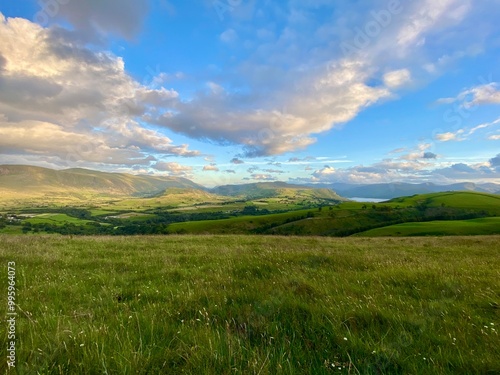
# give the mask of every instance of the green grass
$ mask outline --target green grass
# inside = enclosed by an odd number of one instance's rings
[[[182,232],[192,234],[244,234],[252,230],[262,226],[267,225],[284,222],[285,220],[301,216],[305,216],[309,212],[317,211],[317,209],[309,209],[305,210],[300,210],[283,213],[258,216],[240,216],[227,219],[194,221],[170,224],[168,230],[172,233]]]
[[[428,235],[432,236],[459,235],[485,235],[500,234],[500,217],[493,217],[491,218],[484,218],[467,220],[445,221],[435,221],[425,222],[407,223],[383,227],[356,234],[355,236],[377,237],[382,236],[421,236]]]
[[[50,224],[62,225],[66,223],[72,223],[78,225],[83,225],[93,221],[81,219],[69,216],[65,214],[58,214],[46,213],[44,214],[40,214],[33,218],[30,218],[23,221],[33,224],[49,223]]]
[[[443,193],[438,193],[426,194],[409,197],[396,198],[388,202],[390,203],[405,204],[416,204],[426,202],[431,207],[438,207],[444,204],[446,206],[458,208],[471,209],[478,210],[483,209],[493,214],[500,214],[500,195],[482,193],[472,192],[445,192]]]
[[[402,239],[228,236],[101,237],[0,236],[0,260],[4,274],[2,284],[6,291],[7,262],[16,261],[18,317],[17,328],[17,374],[234,374],[494,374],[500,371],[499,346],[500,237],[406,238]],[[6,372],[4,359],[0,364],[0,372]],[[7,342],[3,327],[0,336]]]

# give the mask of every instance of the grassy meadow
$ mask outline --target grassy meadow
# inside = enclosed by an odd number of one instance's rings
[[[16,261],[18,318],[17,327],[17,370],[7,372],[5,360],[0,361],[0,372],[24,374],[292,374],[496,374],[500,372],[499,304],[500,280],[499,236],[427,238],[348,238],[231,236],[85,237],[1,235],[0,256],[3,272],[1,285],[7,291],[7,262]],[[0,334],[6,343],[5,317],[2,313]]]
[[[397,236],[401,237],[408,236],[443,236],[466,235],[500,235],[500,217],[488,217],[479,219],[463,220],[441,221],[418,222],[398,224],[370,230],[356,234],[354,236],[377,237],[390,237]]]

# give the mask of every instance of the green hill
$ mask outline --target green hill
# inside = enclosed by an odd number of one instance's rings
[[[465,235],[500,235],[500,217],[489,217],[485,218],[466,220],[438,221],[406,223],[388,226],[371,230],[357,234],[354,236],[371,237],[392,237],[415,236],[447,236],[456,235],[460,236]]]
[[[402,197],[393,199],[387,202],[393,204],[410,205],[424,207],[449,207],[465,209],[480,210],[486,210],[491,216],[500,214],[500,195],[465,191],[461,192],[448,192],[417,195],[409,197]]]
[[[325,188],[316,188],[298,185],[290,184],[283,182],[263,182],[261,183],[256,183],[236,185],[227,185],[214,188],[212,192],[221,195],[235,197],[240,197],[247,200],[263,198],[270,198],[289,197],[297,200],[301,198],[306,200],[311,198],[315,199],[334,200],[345,200],[333,191],[333,190]]]
[[[0,198],[1,202],[35,199],[45,199],[50,201],[59,200],[65,201],[84,200],[93,197],[123,197],[127,196],[134,197],[149,196],[161,193],[169,188],[203,189],[204,188],[184,178],[161,176],[162,177],[139,175],[133,175],[122,173],[111,173],[82,169],[54,170],[40,167],[17,165],[0,165]]]
[[[387,202],[375,204],[365,204],[357,202],[345,202],[335,206],[289,212],[275,215],[249,216],[218,220],[208,220],[171,224],[168,229],[172,233],[188,233],[192,234],[209,233],[213,234],[246,233],[253,233],[279,235],[293,235],[346,236],[392,225],[406,222],[409,226],[419,222],[426,222],[439,220],[444,223],[450,223],[453,228],[448,230],[449,235],[460,234],[488,234],[499,233],[493,228],[499,221],[486,221],[479,225],[470,225],[462,231],[452,224],[460,220],[467,220],[473,218],[483,218],[487,216],[495,216],[500,214],[500,196],[488,194],[469,192],[455,192],[451,193],[439,193],[404,197]]]

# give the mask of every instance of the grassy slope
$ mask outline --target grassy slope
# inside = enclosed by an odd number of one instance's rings
[[[320,212],[316,209],[301,210],[280,214],[261,216],[249,216],[220,220],[213,220],[170,224],[169,229],[171,233],[187,233],[191,234],[210,233],[214,234],[247,233],[267,225],[276,225],[264,233],[283,235],[293,234],[308,235],[335,235],[339,232],[355,228],[364,228],[378,225],[383,226],[383,220],[389,221],[397,216],[397,208],[414,207],[425,202],[428,207],[440,208],[443,204],[447,207],[478,211],[484,210],[493,215],[500,215],[500,196],[491,194],[468,192],[453,192],[451,193],[438,193],[399,198],[386,202],[375,204],[376,207],[389,207],[393,209],[392,213],[379,212],[378,216],[371,208],[373,204],[354,202],[344,202],[332,210],[325,208]],[[290,223],[284,223],[288,219],[304,216],[313,211],[315,217],[296,220]],[[476,234],[485,234],[498,233],[487,231]]]
[[[35,217],[24,220],[32,224],[47,223],[51,224],[62,225],[66,223],[72,223],[78,225],[83,225],[87,223],[91,223],[93,221],[89,220],[80,219],[69,216],[65,214],[40,214]]]
[[[186,179],[171,177],[140,176],[121,173],[108,173],[83,169],[55,170],[31,166],[15,165],[0,165],[0,204],[12,207],[20,204],[38,206],[41,202],[62,205],[68,203],[95,201],[100,202],[111,197],[140,196],[155,194],[169,187],[180,187],[190,189],[198,189],[202,187]]]
[[[18,373],[70,373],[89,374],[100,373],[141,374],[152,373],[223,374],[243,373],[252,374],[491,374],[500,372],[499,339],[500,242],[498,237],[385,239],[368,238],[346,239],[238,236],[86,238],[0,236],[0,261],[5,265],[10,261],[16,261],[19,315],[17,323]],[[0,372],[4,373],[6,362],[0,360]]]
[[[468,220],[446,221],[436,221],[399,224],[375,229],[356,234],[355,236],[373,237],[388,236],[423,236],[427,235],[432,236],[457,235],[485,235],[500,234],[500,217],[492,217],[490,218],[484,218]]]
[[[443,204],[450,207],[469,209],[482,209],[492,213],[493,214],[500,214],[500,195],[472,192],[447,192],[443,193],[436,193],[420,195],[409,197],[396,198],[388,202],[408,205],[416,205],[426,201],[429,207],[438,207]]]
[[[259,183],[255,183],[236,185],[228,185],[217,187],[213,189],[215,193],[228,196],[241,197],[248,199],[253,199],[261,197],[294,197],[298,199],[321,198],[325,199],[344,200],[332,190],[324,188],[317,188],[307,187],[299,185],[295,185],[282,182],[261,182]]]

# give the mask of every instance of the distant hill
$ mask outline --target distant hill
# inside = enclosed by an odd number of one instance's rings
[[[110,173],[78,168],[74,169],[58,170],[31,166],[17,165],[0,165],[0,196],[2,200],[9,199],[17,199],[41,197],[47,197],[82,198],[92,196],[121,197],[126,196],[134,196],[138,197],[159,194],[169,188],[204,189],[203,187],[185,178],[171,177],[162,177],[142,175],[134,175],[122,173]]]
[[[439,185],[432,183],[425,183],[415,184],[399,182],[393,183],[369,184],[366,185],[358,184],[335,183],[330,185],[319,185],[322,187],[327,187],[333,189],[340,195],[349,198],[356,197],[386,199],[390,199],[401,196],[405,196],[417,194],[423,194],[450,191],[469,191],[489,193],[494,193],[498,194],[500,190],[500,185],[492,183],[478,184],[468,182],[445,185]]]
[[[206,202],[224,201],[226,197],[246,199],[277,198],[299,201],[320,201],[344,200],[331,189],[288,184],[283,182],[268,182],[238,185],[229,185],[208,189],[187,179],[178,177],[138,175],[134,175],[123,173],[110,173],[78,168],[59,170],[23,165],[0,165],[0,202],[10,202],[15,204],[28,201],[32,204],[53,202],[66,203],[96,199],[140,197],[149,197],[154,198],[156,202],[179,202],[183,204]]]
[[[244,199],[253,199],[279,197],[292,197],[297,198],[302,197],[305,199],[310,198],[330,200],[345,200],[334,191],[327,188],[318,188],[307,186],[289,184],[284,182],[262,182],[260,183],[255,183],[236,185],[227,185],[221,186],[211,189],[212,192],[219,195],[235,197],[240,197]]]

